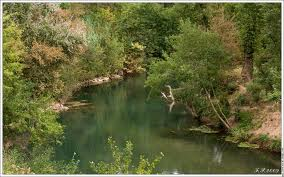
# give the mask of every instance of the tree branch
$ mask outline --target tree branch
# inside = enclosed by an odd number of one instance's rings
[[[223,117],[225,122],[229,125],[230,125],[227,119],[227,118],[223,112],[219,103],[217,101],[217,105],[219,109],[219,110],[221,113]],[[212,86],[212,89],[214,97],[216,97],[217,98],[213,88]]]
[[[169,104],[169,112],[171,112],[173,107],[175,104],[175,99],[173,95],[171,86],[169,85],[164,86],[167,87],[169,90],[169,95],[167,95],[163,92],[161,92],[163,98],[165,98],[168,102],[172,102]]]
[[[207,95],[207,97],[211,105],[211,106],[216,114],[217,116],[220,120],[226,127],[226,128],[230,130],[232,128],[229,126],[230,125],[226,123],[226,122],[220,115],[216,109],[211,99],[209,92],[208,92],[206,88],[205,91]]]

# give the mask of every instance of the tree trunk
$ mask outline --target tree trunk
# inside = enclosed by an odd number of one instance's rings
[[[228,130],[232,129],[231,128],[228,122],[227,123],[227,119],[226,117],[222,117],[218,112],[215,107],[211,99],[209,92],[208,92],[206,88],[205,91],[207,95],[207,97],[212,108],[215,113],[219,119]],[[222,114],[225,116],[223,113]]]
[[[253,77],[253,53],[244,53],[244,62],[242,72],[242,77],[245,82],[251,81]]]

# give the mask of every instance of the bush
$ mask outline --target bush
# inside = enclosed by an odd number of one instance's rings
[[[49,110],[47,105],[50,101],[49,97],[40,96],[35,98],[33,95],[35,91],[33,87],[34,83],[26,79],[23,70],[24,66],[23,64],[25,52],[23,43],[21,40],[22,32],[9,16],[4,16],[3,33],[3,65],[4,69],[3,71],[4,85],[3,89],[4,93],[3,98],[3,110],[4,108],[3,117],[5,138],[10,139],[19,136],[26,135],[31,139],[27,140],[35,144],[54,143],[58,141],[63,132],[63,128],[57,121],[57,114]]]
[[[238,106],[242,106],[249,103],[248,102],[248,101],[245,95],[243,94],[239,94],[237,97],[236,101],[236,105]]]
[[[28,164],[33,172],[37,174],[74,174],[78,172],[78,168],[79,160],[75,160],[75,152],[72,158],[69,162],[59,161],[52,160],[54,159],[54,149],[50,148],[44,149],[41,147],[34,149],[30,156],[28,156]]]
[[[235,140],[241,141],[245,141],[249,139],[250,135],[249,130],[251,129],[252,123],[251,125],[252,120],[252,116],[251,113],[247,112],[237,112],[237,114],[235,116],[238,121],[238,125],[236,127],[232,128],[230,133],[231,133]]]
[[[281,97],[281,90],[280,89],[277,89],[273,90],[274,91],[268,93],[266,97],[268,99],[266,100],[272,101],[276,101],[280,102],[281,100],[280,101]]]
[[[274,151],[279,152],[281,151],[281,140],[279,140],[273,139],[270,146],[270,149]]]
[[[162,158],[164,156],[163,153],[155,158],[152,162],[150,161],[142,155],[140,156],[140,160],[137,166],[135,167],[132,163],[133,149],[133,145],[130,141],[126,141],[125,149],[121,150],[120,150],[118,146],[116,146],[115,142],[111,137],[107,139],[109,144],[112,152],[113,162],[108,163],[106,162],[97,162],[99,163],[90,162],[90,166],[93,171],[97,174],[149,174],[153,173],[155,168]]]
[[[226,87],[227,90],[229,94],[230,94],[234,93],[237,89],[238,87],[237,83],[233,81],[234,82],[229,82]]]
[[[17,149],[14,149],[10,150],[4,150],[3,157],[3,173],[6,174],[30,174],[32,173],[30,168],[24,158],[22,153],[20,153]]]
[[[261,134],[260,136],[259,134],[258,140],[262,142],[268,142],[269,140],[269,138],[267,134]]]
[[[252,116],[250,112],[238,112],[236,116],[236,117],[239,122],[238,128],[239,127],[247,130],[248,129],[250,128],[252,119]]]
[[[4,174],[73,174],[78,172],[78,165],[79,161],[74,159],[75,153],[70,162],[58,161],[53,160],[54,151],[52,148],[36,147],[34,149],[29,155],[23,152],[16,148],[11,149],[7,150],[4,151],[4,160],[3,158],[4,163],[3,166]]]
[[[252,82],[247,85],[247,90],[250,94],[251,95],[254,102],[256,102],[260,101],[263,97],[262,98],[263,93],[263,89],[261,85],[259,83],[255,82]]]
[[[232,128],[230,132],[233,137],[234,141],[245,141],[249,139],[250,135],[247,130],[237,127],[236,128]]]

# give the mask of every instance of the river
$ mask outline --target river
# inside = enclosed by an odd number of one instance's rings
[[[215,173],[224,174],[231,173],[235,174],[244,173],[254,173],[257,168],[281,169],[280,154],[257,150],[239,148],[235,145],[224,141],[221,135],[206,134],[194,132],[186,132],[184,129],[197,124],[192,118],[184,113],[182,108],[177,107],[170,114],[166,104],[159,98],[148,98],[148,92],[144,87],[145,76],[141,75],[133,78],[128,78],[123,81],[119,81],[98,86],[94,86],[83,88],[73,96],[72,101],[79,101],[89,103],[88,105],[74,109],[61,113],[61,121],[65,128],[65,138],[62,145],[57,147],[55,157],[59,160],[70,160],[76,151],[76,158],[80,160],[80,171],[85,174],[90,173],[89,162],[107,161],[111,161],[111,155],[107,142],[107,138],[112,136],[120,147],[124,146],[126,140],[130,140],[134,145],[134,163],[141,153],[150,159],[161,152],[165,155],[159,164],[156,173],[175,174],[208,174]]]

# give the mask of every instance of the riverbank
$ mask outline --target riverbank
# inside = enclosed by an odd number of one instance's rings
[[[230,106],[230,115],[227,119],[231,128],[225,132],[226,140],[235,143],[237,143],[239,147],[250,148],[258,148],[274,152],[281,152],[281,103],[267,100],[261,98],[255,97],[259,94],[249,90],[252,83],[247,83],[242,80],[241,74],[242,70],[240,66],[237,66],[229,72],[227,76],[232,84],[232,92],[226,97]],[[219,126],[220,121],[216,118],[205,118],[200,118],[201,123],[210,127],[216,130]]]
[[[261,149],[268,150],[274,152],[281,152],[281,120],[280,103],[263,102],[256,104],[252,104],[249,106],[245,106],[239,107],[239,110],[243,116],[245,115],[249,116],[250,121],[246,127],[240,126],[241,122],[239,121],[234,125],[232,130],[233,131],[229,132],[228,138],[235,141],[240,144],[246,143],[248,148],[254,148],[256,147]]]
[[[229,102],[232,106],[230,111],[233,113],[235,122],[232,126],[232,130],[229,136],[233,137],[233,139],[238,141],[240,146],[240,143],[246,143],[248,146],[253,148],[257,146],[258,148],[267,150],[275,152],[281,152],[281,103],[276,101],[268,100],[265,96],[261,96],[260,90],[253,90],[254,82],[245,82],[242,80],[241,71],[242,73],[241,67],[236,67],[230,75],[235,81],[237,88],[228,98]]]
[[[76,85],[71,92],[73,93],[74,92],[80,89],[80,88],[95,85],[100,85],[111,82],[112,81],[121,80],[126,76],[122,74],[121,75],[117,74],[112,74],[114,75],[107,76],[103,76],[97,77],[93,79],[88,80],[77,84]],[[65,101],[51,103],[51,104],[50,108],[56,112],[66,111],[69,110],[69,107],[65,105],[65,104],[68,99],[68,98],[64,100]]]
[[[107,76],[101,76],[91,79],[78,83],[71,89],[69,96],[65,97],[66,98],[58,99],[61,101],[57,101],[50,104],[49,108],[56,112],[60,112],[69,110],[69,108],[75,106],[75,107],[82,103],[77,103],[71,104],[73,103],[68,103],[68,107],[66,104],[69,98],[72,97],[73,93],[79,90],[84,87],[90,86],[99,85],[105,84],[110,82],[122,80],[127,77],[136,75],[145,72],[145,69],[143,68],[139,65],[135,66],[132,66],[129,68],[126,67],[122,69],[122,70],[115,74],[111,74]]]

